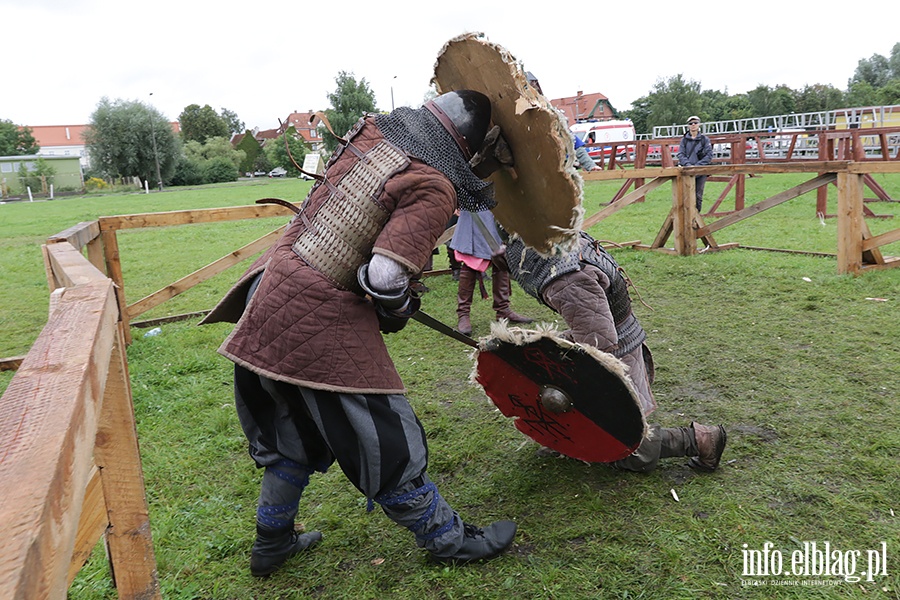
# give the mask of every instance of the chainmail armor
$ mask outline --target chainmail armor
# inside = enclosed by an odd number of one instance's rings
[[[613,353],[618,359],[642,345],[647,335],[632,312],[627,280],[620,273],[618,264],[599,244],[584,232],[580,232],[579,251],[565,254],[561,256],[543,257],[532,249],[527,248],[519,237],[515,236],[508,241],[506,254],[511,277],[518,282],[524,291],[546,305],[541,291],[552,281],[563,275],[580,270],[584,264],[590,264],[601,270],[610,279],[610,288],[606,293],[618,336],[618,347]]]
[[[493,187],[491,183],[479,179],[473,172],[452,137],[434,116],[425,108],[415,109],[401,107],[388,114],[375,116],[375,124],[387,140],[399,147],[409,154],[443,173],[451,182],[456,190],[459,208],[471,212],[478,212],[491,209],[496,205],[493,195]]]

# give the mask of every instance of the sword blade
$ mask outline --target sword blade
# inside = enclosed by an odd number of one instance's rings
[[[420,310],[411,315],[413,319],[431,328],[452,338],[462,342],[474,348],[478,348],[477,341],[463,334]]]

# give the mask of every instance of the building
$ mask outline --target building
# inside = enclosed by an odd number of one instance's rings
[[[278,128],[263,130],[256,128],[249,130],[261,147],[265,147],[268,142],[281,136],[286,128],[292,126],[307,144],[313,152],[323,153],[324,149],[323,141],[317,130],[317,125],[321,122],[313,110],[303,113],[295,111],[289,114],[287,118]],[[232,146],[237,146],[247,133],[233,135],[231,140]]]
[[[32,134],[40,148],[38,155],[43,157],[66,156],[75,156],[79,157],[82,168],[88,168],[88,159],[82,134],[90,127],[86,125],[49,125],[47,126],[30,126]]]
[[[323,141],[317,129],[320,120],[311,109],[307,112],[300,112],[294,111],[288,116],[285,122],[285,126],[293,126],[311,148],[313,152],[317,152],[321,154],[324,150]]]
[[[46,126],[28,126],[31,130],[33,136],[40,149],[37,156],[47,157],[74,156],[79,157],[82,169],[87,169],[89,165],[89,159],[84,140],[84,133],[89,129],[90,125],[48,125]],[[180,123],[171,121],[170,125],[175,134],[180,134]]]
[[[5,199],[11,196],[22,196],[26,195],[30,186],[33,194],[48,194],[52,185],[54,192],[73,191],[79,191],[83,189],[84,183],[83,173],[79,157],[71,155],[51,156],[27,155],[0,157],[0,194]],[[42,178],[32,177],[33,181],[25,180],[20,176],[20,170],[23,165],[30,171],[34,170],[36,162],[39,158],[43,158],[55,172],[53,176]]]
[[[605,120],[615,118],[608,99],[605,95],[598,93],[585,94],[579,90],[575,96],[556,99],[551,100],[551,104],[565,115],[570,125],[583,120]]]

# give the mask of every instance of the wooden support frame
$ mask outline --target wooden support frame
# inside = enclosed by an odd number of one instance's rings
[[[58,240],[43,247],[49,282],[54,288],[48,322],[3,395],[4,411],[0,411],[0,480],[5,493],[0,498],[0,514],[6,533],[0,556],[0,598],[62,598],[81,565],[101,536],[106,533],[120,599],[161,599],[144,492],[122,330],[112,282],[82,256],[80,251],[68,242]]]

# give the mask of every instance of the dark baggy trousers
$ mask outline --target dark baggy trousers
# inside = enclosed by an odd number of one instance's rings
[[[235,396],[238,415],[249,444],[249,452],[259,467],[265,468],[257,513],[257,523],[270,528],[292,526],[302,491],[314,471],[325,472],[335,460],[352,484],[369,499],[379,503],[387,516],[414,533],[418,544],[439,556],[451,556],[462,546],[464,536],[463,521],[438,492],[426,474],[428,451],[424,430],[405,397],[397,394],[348,394],[315,390],[269,379],[235,365]]]

